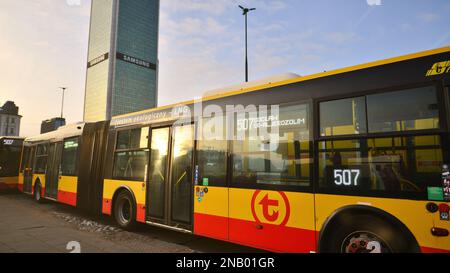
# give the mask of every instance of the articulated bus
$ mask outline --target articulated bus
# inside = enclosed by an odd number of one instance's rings
[[[103,121],[95,123],[79,123],[61,127],[57,130],[34,137],[29,137],[25,139],[23,147],[22,158],[19,173],[19,190],[31,195],[38,201],[42,201],[42,198],[53,200],[65,204],[79,207],[88,211],[101,211],[100,207],[93,207],[96,203],[89,200],[95,198],[95,191],[101,192],[102,176],[101,165],[97,163],[103,161],[104,142],[101,141],[106,137],[108,122]]]
[[[450,181],[448,166],[450,162],[449,142],[450,114],[449,96],[450,76],[450,47],[446,47],[351,67],[254,86],[250,84],[211,94],[200,99],[114,117],[109,121],[81,125],[76,136],[54,132],[57,136],[42,136],[26,139],[21,174],[25,192],[60,201],[94,212],[113,216],[120,227],[131,228],[138,222],[276,252],[450,252],[449,221]],[[63,195],[69,192],[69,202]]]
[[[18,172],[22,147],[23,143],[23,138],[19,137],[8,137],[0,137],[0,191],[6,191],[17,190],[18,182]]]

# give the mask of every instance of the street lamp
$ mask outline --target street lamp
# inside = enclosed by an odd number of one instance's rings
[[[61,113],[61,118],[63,118],[63,112],[64,98],[65,90],[69,88],[66,87],[59,87],[62,91],[62,98]]]
[[[245,81],[248,82],[248,62],[247,45],[247,24],[247,15],[250,11],[257,10],[254,8],[244,8],[243,6],[239,5],[239,8],[241,8],[245,17]]]

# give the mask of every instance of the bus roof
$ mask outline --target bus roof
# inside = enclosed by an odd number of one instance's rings
[[[25,138],[26,143],[27,142],[36,142],[53,141],[57,141],[62,140],[65,138],[78,136],[82,134],[85,123],[83,122],[77,122],[79,123],[70,124],[60,127],[57,130],[42,134],[35,136]]]
[[[234,90],[242,89],[246,89],[253,88],[273,83],[280,82],[288,80],[295,79],[300,77],[300,75],[293,73],[284,73],[286,74],[276,75],[272,76],[240,84],[236,85],[229,86],[204,92],[203,97],[208,97],[216,95],[221,95]]]
[[[25,139],[25,137],[15,136],[0,136],[0,139],[8,139],[21,140]]]
[[[230,89],[218,89],[212,91],[212,94],[207,91],[201,101],[207,101],[226,97],[246,93],[252,92],[269,88],[286,85],[319,78],[350,72],[383,65],[419,58],[442,53],[450,52],[450,46],[438,48],[395,57],[376,61],[338,69],[318,73],[305,76],[291,77],[287,79],[273,82],[265,82],[259,85],[254,86],[247,83],[230,87]],[[189,105],[195,103],[194,99],[177,103],[139,111],[112,117],[112,120],[122,118],[128,117],[171,108],[182,105]],[[260,80],[255,82],[262,82]],[[220,90],[220,93],[216,92]]]

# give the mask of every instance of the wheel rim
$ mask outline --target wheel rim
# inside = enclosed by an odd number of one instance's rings
[[[348,235],[343,241],[341,245],[341,252],[344,253],[391,253],[392,251],[390,247],[382,237],[372,232],[368,231],[357,231]]]
[[[120,202],[119,207],[119,220],[123,223],[128,223],[131,219],[131,205],[128,199],[124,199]]]

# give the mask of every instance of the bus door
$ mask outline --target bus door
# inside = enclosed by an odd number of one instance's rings
[[[63,142],[58,142],[56,143],[51,143],[49,147],[48,163],[47,168],[45,182],[46,180],[45,187],[45,196],[53,199],[57,198],[58,189],[58,185],[60,165],[62,152],[62,148]]]
[[[33,170],[33,166],[35,151],[35,146],[31,146],[33,147],[24,147],[24,156],[23,161],[24,159],[23,170],[24,179],[23,184],[23,191],[26,193],[32,193],[32,182]]]
[[[147,212],[149,221],[179,228],[187,229],[191,229],[192,217],[192,196],[193,192],[192,177],[192,168],[194,144],[194,124],[170,127],[156,128],[152,129],[151,137],[150,172],[148,178],[148,189],[147,200],[148,208]]]

